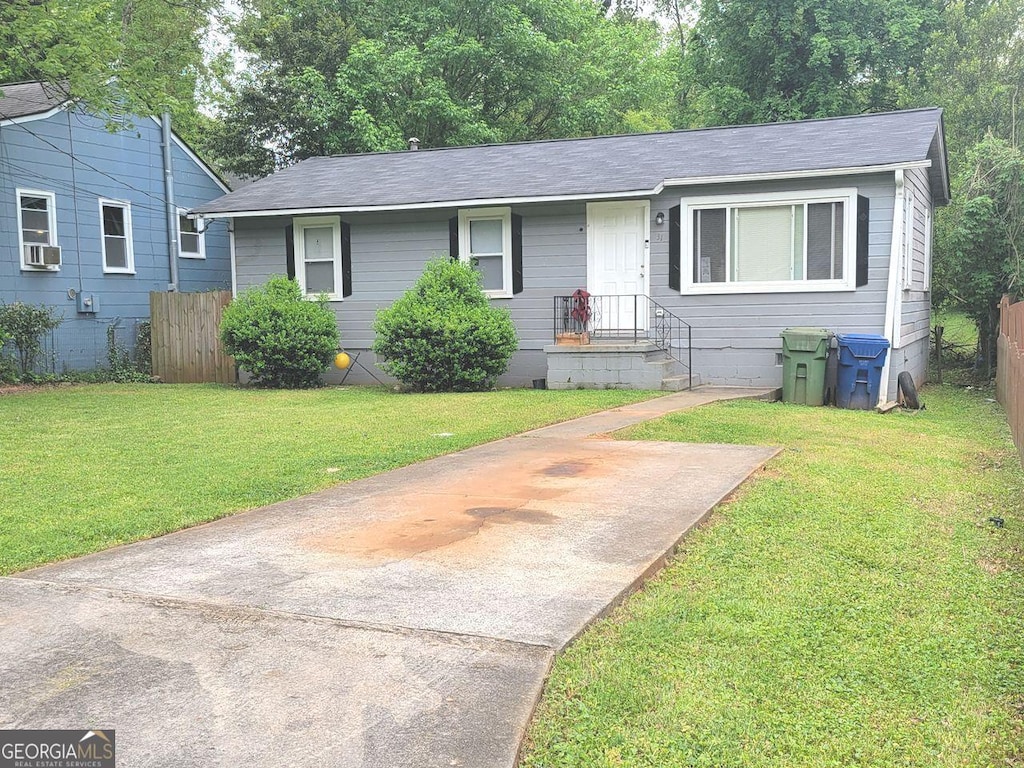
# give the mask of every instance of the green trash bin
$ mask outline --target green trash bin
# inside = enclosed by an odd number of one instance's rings
[[[783,401],[789,403],[797,403],[815,406],[823,406],[828,352],[833,334],[829,330],[822,328],[797,327],[785,329],[781,334],[783,345]]]

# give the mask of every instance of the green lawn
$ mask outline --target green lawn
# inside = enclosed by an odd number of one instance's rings
[[[285,499],[554,422],[651,397],[652,393],[609,391],[566,392],[519,390],[472,394],[426,395],[396,394],[380,388],[335,388],[298,392],[235,389],[215,386],[135,385],[94,385],[52,388],[0,396],[0,574],[187,527],[241,510]]]
[[[979,396],[948,387],[924,390],[925,412],[884,415],[753,402],[730,402],[682,413],[627,430],[625,438],[781,445],[787,449],[685,543],[685,549],[649,586],[591,629],[557,661],[530,734],[523,765],[530,768],[580,766],[879,766],[1024,766],[1024,479],[1000,408]],[[1006,519],[1003,529],[988,521],[994,515]]]

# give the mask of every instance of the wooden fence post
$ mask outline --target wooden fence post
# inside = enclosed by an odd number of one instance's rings
[[[1024,302],[1011,304],[1009,297],[1003,296],[999,306],[999,335],[997,341],[997,360],[996,397],[1005,409],[1014,441],[1020,453],[1022,463],[1024,463]]]

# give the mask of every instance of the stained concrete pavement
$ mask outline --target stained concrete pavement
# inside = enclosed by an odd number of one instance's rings
[[[618,441],[589,437],[716,398],[758,396],[765,392],[705,388],[556,425],[169,535],[0,579],[0,728],[115,727],[123,766],[163,766],[511,766],[554,654],[659,566],[685,533],[775,452],[775,448]]]

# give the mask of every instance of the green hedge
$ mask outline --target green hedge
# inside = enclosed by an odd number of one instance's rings
[[[390,307],[379,311],[374,324],[376,336],[373,349],[383,359],[381,367],[414,391],[428,392],[451,391],[476,391],[492,387],[497,377],[507,370],[510,358],[517,348],[518,340],[514,326],[507,310],[492,306],[481,288],[478,272],[468,265],[448,258],[439,258],[429,262],[417,283]]]

